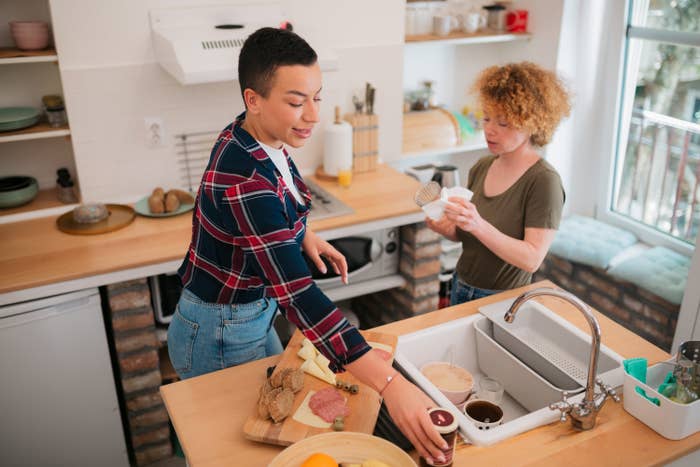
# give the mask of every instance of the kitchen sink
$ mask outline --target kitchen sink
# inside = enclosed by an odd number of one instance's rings
[[[530,430],[559,420],[561,412],[549,409],[550,404],[561,400],[563,390],[568,391],[571,403],[582,400],[585,383],[568,366],[576,366],[582,361],[586,366],[590,348],[590,337],[539,303],[532,301],[525,304],[519,312],[521,323],[517,328],[519,335],[523,335],[523,329],[537,330],[539,340],[545,342],[544,348],[551,350],[547,342],[567,342],[567,349],[580,353],[584,349],[583,355],[574,354],[575,362],[563,362],[571,354],[554,361],[558,367],[544,365],[528,366],[522,358],[531,364],[539,361],[526,353],[520,353],[521,349],[513,345],[513,340],[503,339],[500,321],[513,300],[509,299],[480,308],[480,312],[489,315],[477,314],[438,325],[399,337],[395,361],[400,370],[426,392],[438,405],[451,409],[456,413],[461,433],[465,441],[477,445],[489,445]],[[481,378],[489,376],[501,382],[504,387],[504,395],[500,405],[504,413],[503,424],[488,430],[480,430],[469,421],[459,408],[450,402],[419,370],[425,364],[434,361],[450,361],[468,370],[473,375],[475,392]],[[607,384],[615,388],[622,385],[624,376],[621,365],[623,358],[608,348],[601,346],[598,376]],[[503,340],[510,349],[519,354],[520,359],[497,340]],[[504,325],[506,330],[517,322]],[[551,357],[551,351],[543,358]]]

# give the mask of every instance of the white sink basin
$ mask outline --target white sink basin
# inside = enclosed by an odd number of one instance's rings
[[[537,427],[559,420],[560,413],[549,409],[548,405],[561,399],[561,389],[549,382],[494,340],[494,325],[487,317],[477,314],[401,336],[398,341],[396,356],[396,364],[439,405],[453,410],[457,416],[461,434],[467,442],[477,445],[490,445]],[[487,376],[497,379],[504,385],[504,397],[500,405],[504,412],[503,424],[489,430],[480,430],[426,378],[418,371],[421,366],[432,361],[450,361],[452,353],[455,364],[469,370],[474,377],[476,390],[480,378]],[[517,324],[519,319],[528,324],[552,333],[566,334],[570,342],[587,339],[585,334],[541,305],[535,305],[534,317],[529,315],[527,302],[521,309],[513,325]],[[623,384],[622,357],[601,346],[601,362],[605,357],[606,371],[600,375],[606,384],[617,387]],[[493,319],[500,312],[501,319],[513,300],[508,300],[488,306]],[[584,390],[580,383],[572,379],[564,384],[570,393]],[[576,402],[584,398],[581,392],[569,399]],[[586,354],[580,357],[587,364],[590,347],[589,343]],[[580,348],[573,344],[570,348]]]

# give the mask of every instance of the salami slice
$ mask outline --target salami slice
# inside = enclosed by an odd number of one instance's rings
[[[347,416],[350,412],[346,404],[343,396],[335,388],[325,388],[315,393],[309,400],[309,406],[312,412],[327,422],[333,422],[337,416]]]

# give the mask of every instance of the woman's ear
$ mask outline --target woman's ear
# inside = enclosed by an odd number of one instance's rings
[[[243,97],[245,106],[248,112],[252,114],[258,114],[260,110],[260,106],[261,96],[251,88],[246,88],[243,93]]]

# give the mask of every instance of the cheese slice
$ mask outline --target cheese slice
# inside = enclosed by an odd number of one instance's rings
[[[336,382],[335,375],[331,373],[331,375],[325,372],[318,366],[314,360],[305,360],[301,367],[303,371],[321,380],[335,386]]]
[[[332,378],[334,379],[335,378],[335,374],[331,371],[329,365],[330,365],[330,361],[323,355],[319,353],[315,358],[315,361],[318,366],[327,374]]]
[[[311,346],[314,350],[315,348],[315,347],[311,341],[307,338],[304,338],[302,341],[302,347],[307,346]]]
[[[305,360],[314,360],[316,356],[316,354],[315,349],[311,346],[307,345],[301,347],[297,354],[300,357]]]

